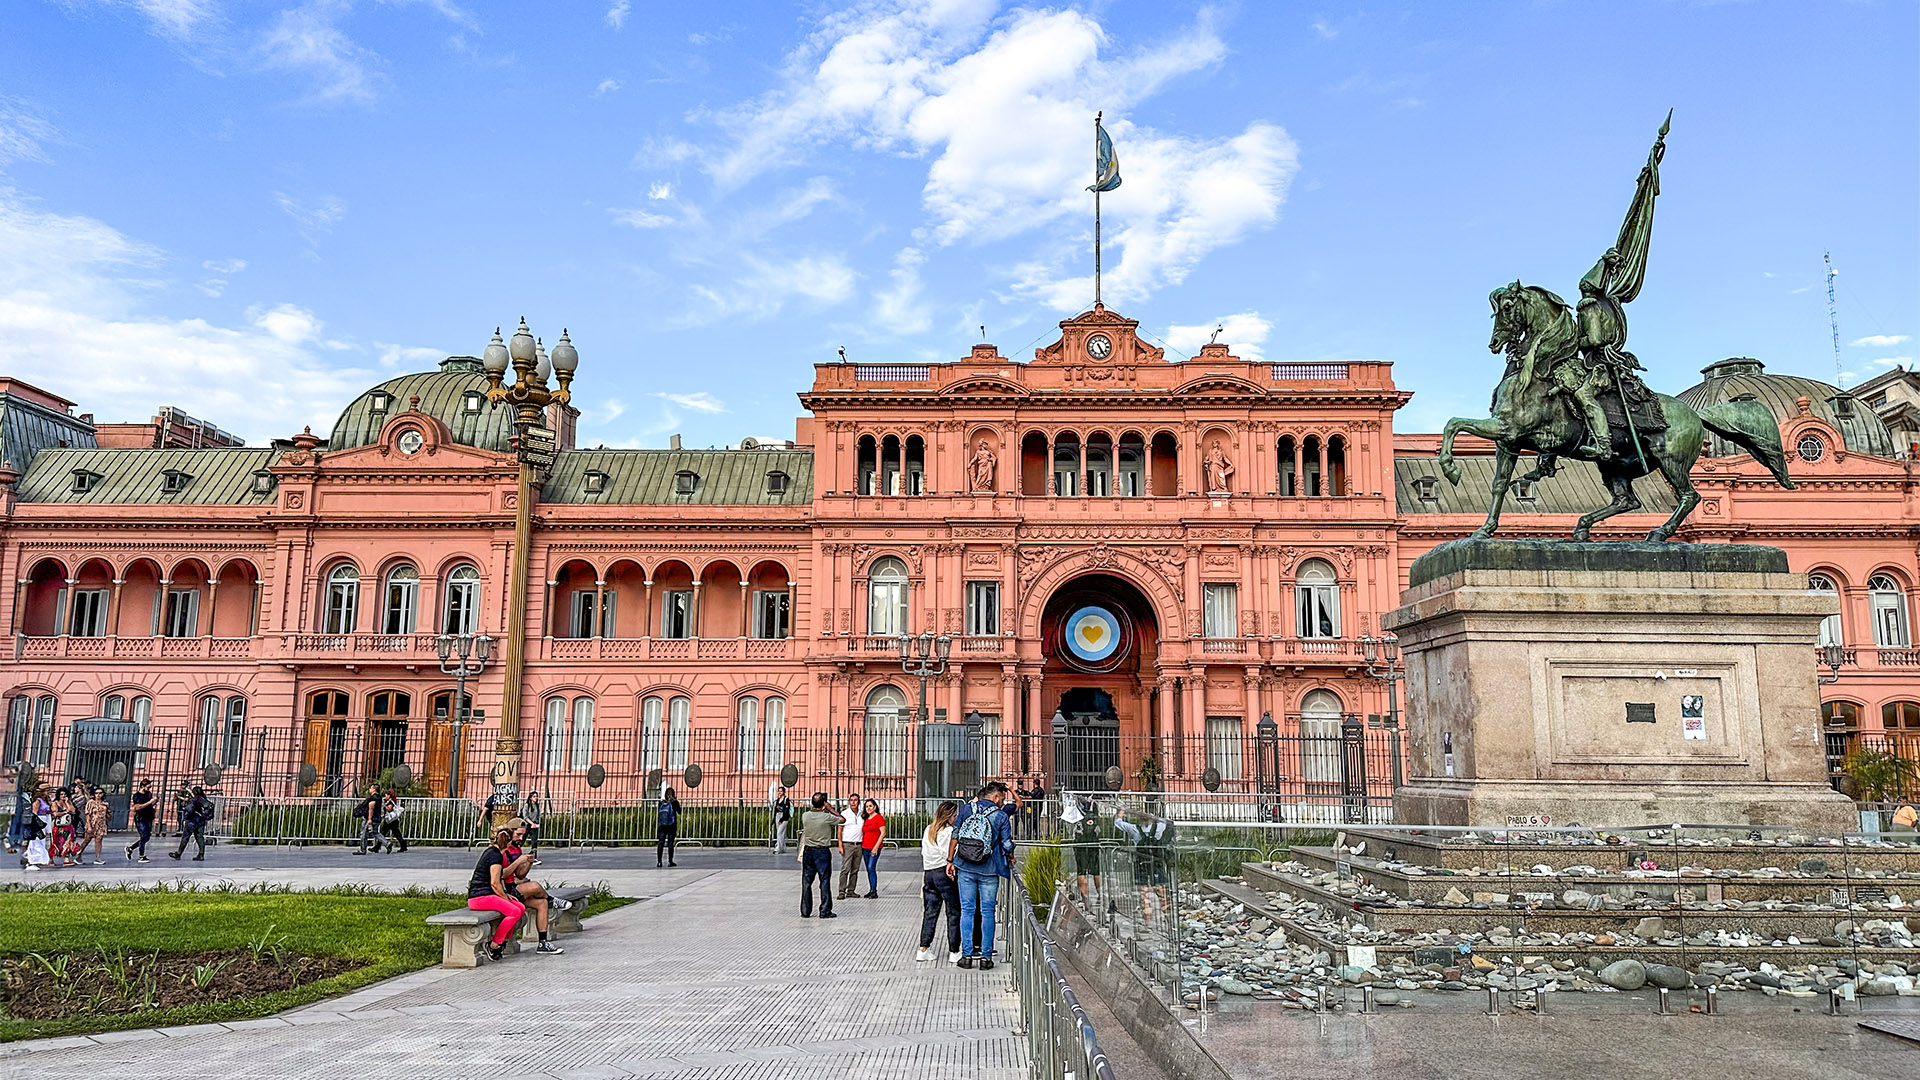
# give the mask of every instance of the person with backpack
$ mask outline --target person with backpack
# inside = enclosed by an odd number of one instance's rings
[[[1156,814],[1151,804],[1140,822],[1129,820],[1124,808],[1115,813],[1114,827],[1126,836],[1133,847],[1133,864],[1134,880],[1140,891],[1142,917],[1150,926],[1169,912],[1166,892],[1172,853],[1173,829],[1171,821]]]
[[[677,828],[681,813],[681,804],[674,789],[667,786],[659,803],[656,836],[656,866],[678,866],[673,857],[677,836]]]
[[[152,836],[158,802],[150,779],[143,778],[132,797],[130,807],[130,816],[139,838],[127,847],[126,856],[129,861],[136,860],[143,863],[149,861],[145,850]]]
[[[405,809],[400,800],[399,790],[395,788],[388,791],[383,803],[380,830],[386,840],[387,853],[406,852],[409,846],[402,830],[402,821]]]
[[[198,849],[193,861],[204,861],[206,844],[204,829],[214,816],[214,806],[201,787],[196,785],[190,788],[181,820],[180,844],[176,850],[168,855],[175,860],[180,859],[189,840],[196,842]]]
[[[359,829],[359,843],[354,855],[365,855],[370,842],[375,853],[379,853],[382,845],[381,827],[384,810],[384,800],[377,784],[369,787],[368,794],[356,804],[354,812]]]
[[[1014,849],[1010,823],[1003,807],[1009,793],[1006,784],[992,780],[980,789],[976,798],[958,810],[951,842],[949,872],[955,876],[959,894],[962,942],[966,951],[957,962],[958,967],[991,970],[994,966],[993,953],[995,917],[1000,878],[1011,876],[1010,857]]]

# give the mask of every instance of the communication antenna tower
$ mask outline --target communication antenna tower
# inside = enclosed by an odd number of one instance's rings
[[[1844,367],[1841,356],[1840,337],[1838,329],[1834,279],[1837,273],[1832,264],[1830,253],[1824,253],[1823,258],[1825,266],[1825,275],[1832,343],[1836,368],[1836,386],[1840,387],[1844,378]]]

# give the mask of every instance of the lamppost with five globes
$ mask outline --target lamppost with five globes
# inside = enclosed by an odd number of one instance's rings
[[[480,676],[491,659],[494,638],[486,633],[439,634],[436,640],[440,671],[455,676],[456,690],[453,711],[453,733],[450,760],[448,795],[453,798],[461,798],[463,786],[462,762],[464,739],[464,725],[470,717],[471,709],[465,687],[468,678]]]

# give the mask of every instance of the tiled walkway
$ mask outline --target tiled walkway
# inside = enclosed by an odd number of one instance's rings
[[[531,952],[473,971],[426,970],[276,1019],[0,1046],[0,1076],[189,1078],[266,1076],[331,1080],[548,1077],[584,1080],[636,1076],[739,1080],[818,1080],[823,1077],[1016,1080],[1026,1074],[1025,1042],[1012,1034],[1017,1004],[1003,966],[990,974],[913,960],[918,916],[917,873],[883,875],[883,899],[841,901],[838,920],[797,918],[797,874],[764,870],[683,871],[682,884],[655,898],[589,920],[587,932],[562,939],[567,955],[537,958]]]

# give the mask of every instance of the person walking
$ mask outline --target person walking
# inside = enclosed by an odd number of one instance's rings
[[[130,818],[139,838],[125,849],[127,860],[134,860],[138,851],[137,862],[148,862],[146,848],[151,838],[158,802],[150,779],[143,778],[139,781],[130,803]]]
[[[52,823],[50,853],[60,866],[78,866],[75,856],[80,852],[79,833],[76,810],[69,789],[63,788],[55,790],[52,805]]]
[[[1008,795],[1007,784],[993,780],[979,790],[976,798],[958,811],[949,855],[959,894],[962,938],[966,951],[957,964],[964,969],[977,965],[983,970],[993,969],[994,923],[1000,879],[1011,875],[1010,856],[1014,849],[1010,823],[1003,807]]]
[[[505,944],[511,940],[526,911],[526,906],[508,893],[504,873],[506,862],[505,853],[512,839],[512,829],[500,828],[492,833],[491,841],[481,854],[469,883],[468,909],[499,912],[502,917],[495,925],[490,941],[489,957],[496,961],[502,959]]]
[[[384,800],[377,784],[370,785],[367,795],[355,805],[355,815],[359,828],[359,843],[354,855],[365,855],[370,842],[375,853],[379,853],[381,845],[381,821],[384,810]]]
[[[203,830],[214,814],[213,805],[199,785],[190,788],[188,801],[182,813],[180,843],[176,851],[169,853],[169,857],[176,860],[180,859],[189,840],[193,840],[197,845],[197,852],[192,861],[204,861],[206,843]]]
[[[84,832],[80,851],[83,861],[86,844],[90,841],[94,848],[93,865],[104,865],[104,841],[109,827],[110,807],[104,790],[96,785],[92,787],[84,814]]]
[[[543,811],[539,797],[529,791],[520,815],[526,830],[526,851],[531,857],[531,865],[538,866],[541,862],[538,853],[543,817]]]
[[[861,857],[863,834],[863,821],[860,811],[862,806],[859,793],[855,792],[850,797],[841,812],[842,821],[840,834],[842,863],[837,892],[837,899],[851,899],[855,894]]]
[[[785,786],[776,786],[771,804],[772,813],[771,834],[770,841],[776,855],[784,854],[787,849],[787,834],[792,815],[793,805]]]
[[[800,912],[802,918],[811,918],[813,914],[813,889],[816,878],[818,883],[820,918],[835,918],[831,888],[833,847],[842,819],[830,809],[828,796],[823,792],[816,792],[811,796],[809,808],[802,814],[799,838],[802,881]]]
[[[401,826],[405,811],[397,788],[388,790],[382,806],[380,831],[385,838],[388,853],[400,852],[406,852],[409,846]],[[376,852],[379,844],[376,840]]]
[[[948,855],[958,803],[950,800],[940,803],[933,818],[920,839],[923,870],[923,916],[917,962],[933,960],[932,948],[941,913],[945,912],[949,963],[961,960],[960,910],[957,883],[949,872],[951,864]]]
[[[52,810],[52,801],[43,785],[35,790],[30,805],[30,817],[25,830],[21,863],[24,870],[39,871],[49,868],[52,864],[50,845]]]
[[[188,806],[192,799],[192,790],[188,781],[183,780],[174,798],[176,807],[176,836],[184,835],[185,828],[184,824]]]
[[[656,866],[678,866],[673,857],[681,811],[681,804],[674,789],[667,786],[659,803],[656,836]]]
[[[22,846],[28,841],[29,825],[32,815],[32,794],[27,784],[30,771],[23,762],[16,770],[17,784],[6,839],[6,850],[8,854],[17,854]]]
[[[1038,839],[1046,830],[1045,825],[1047,820],[1045,799],[1046,791],[1042,777],[1037,775],[1033,779],[1028,793],[1029,835]]]
[[[877,898],[877,868],[884,842],[886,820],[876,800],[868,799],[865,804],[866,814],[862,821],[862,836],[861,840],[862,856],[869,882],[869,891],[864,898]]]

